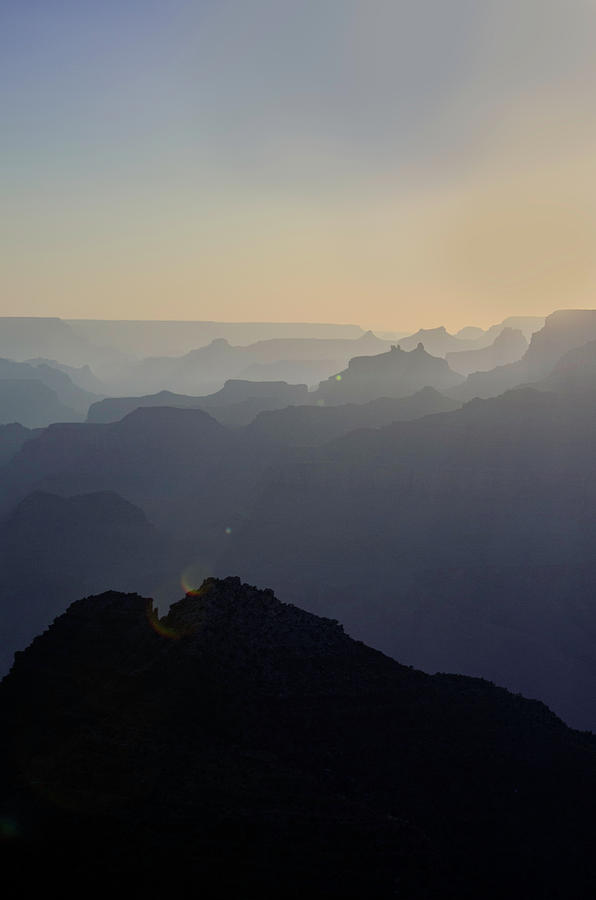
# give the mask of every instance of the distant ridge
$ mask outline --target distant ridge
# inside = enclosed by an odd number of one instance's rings
[[[165,354],[172,355],[184,354],[197,347],[204,346],[216,338],[224,338],[233,343],[248,344],[258,340],[274,338],[331,338],[352,339],[360,337],[364,331],[357,325],[324,323],[222,322],[203,320],[107,320],[72,319],[66,320],[75,333],[91,341],[111,346],[124,353],[142,357]]]
[[[529,346],[525,354],[519,361],[497,367],[491,371],[474,373],[469,376],[464,384],[450,392],[453,397],[463,401],[476,397],[485,398],[494,397],[517,386],[538,381],[550,375],[557,363],[566,352],[596,339],[596,310],[577,310],[559,310],[546,317],[544,327],[532,334]]]

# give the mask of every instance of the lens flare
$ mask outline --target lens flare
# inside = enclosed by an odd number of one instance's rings
[[[182,588],[186,594],[193,594],[197,592],[206,578],[210,577],[213,573],[208,565],[204,562],[199,560],[191,563],[183,570],[180,580]]]

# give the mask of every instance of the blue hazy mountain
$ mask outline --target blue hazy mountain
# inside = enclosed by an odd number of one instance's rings
[[[243,380],[229,380],[218,392],[202,397],[194,397],[163,391],[149,396],[108,398],[97,402],[90,407],[86,421],[104,423],[117,421],[135,409],[140,407],[163,406],[178,408],[191,408],[208,410],[216,419],[224,424],[237,425],[246,425],[261,411],[282,408],[290,404],[298,404],[307,400],[308,394],[306,385],[290,385],[284,382],[254,382]]]

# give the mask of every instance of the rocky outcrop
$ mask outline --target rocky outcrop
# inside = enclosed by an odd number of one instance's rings
[[[462,377],[451,370],[445,360],[431,356],[420,342],[414,350],[407,352],[398,345],[391,348],[389,352],[373,356],[362,356],[351,359],[347,369],[332,376],[320,385],[318,390],[311,395],[312,403],[321,401],[334,405],[341,403],[362,403],[384,397],[395,398],[405,397],[415,393],[425,387],[432,387],[439,391],[452,387],[462,382]]]
[[[2,823],[13,837],[0,846],[4,883],[17,874],[26,888],[40,870],[69,891],[106,882],[130,888],[196,884],[208,895],[237,891],[274,896],[390,897],[397,893],[419,900],[484,897],[587,896],[595,871],[593,859],[596,742],[591,736],[571,732],[541,704],[515,696],[484,681],[445,675],[431,677],[401,665],[345,635],[339,625],[278,602],[272,594],[230,579],[208,580],[159,620],[150,601],[136,594],[107,593],[77,601],[21,654],[0,686]]]

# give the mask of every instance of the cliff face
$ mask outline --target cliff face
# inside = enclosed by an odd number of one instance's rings
[[[347,369],[331,377],[320,385],[319,390],[311,395],[314,402],[321,400],[325,403],[335,404],[352,402],[361,403],[385,397],[394,398],[406,397],[426,387],[432,387],[439,391],[453,387],[463,381],[462,377],[451,370],[445,360],[428,354],[421,343],[415,349],[409,352],[403,350],[398,346],[394,346],[388,352],[374,356],[361,356],[351,359]]]
[[[159,621],[147,599],[112,592],[78,601],[22,654],[0,686],[0,705],[5,737],[1,750],[2,822],[10,822],[12,838],[2,845],[3,876],[19,872],[22,884],[41,865],[65,887],[88,888],[98,877],[130,887],[193,881],[204,889],[259,891],[265,896],[403,896],[408,898],[557,896],[556,890],[583,897],[596,873],[589,850],[593,844],[592,798],[596,783],[596,745],[592,737],[570,731],[540,703],[526,701],[484,681],[454,676],[428,676],[404,667],[346,636],[338,624],[278,602],[273,595],[230,579],[207,581]]]
[[[506,365],[501,365],[489,372],[477,372],[470,375],[462,386],[454,388],[452,396],[462,401],[477,397],[484,398],[494,397],[519,385],[540,381],[550,375],[558,362],[567,352],[596,339],[596,310],[558,310],[547,317],[543,328],[532,335],[528,349],[520,360]]]

